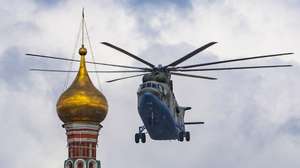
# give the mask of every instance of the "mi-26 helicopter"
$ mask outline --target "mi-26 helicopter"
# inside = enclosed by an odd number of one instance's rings
[[[146,67],[136,67],[132,66],[111,64],[96,62],[91,62],[87,61],[86,63],[109,66],[120,67],[135,70],[113,71],[90,71],[96,73],[142,73],[140,74],[124,77],[107,81],[108,83],[135,77],[143,76],[142,81],[137,91],[138,99],[138,112],[144,125],[140,127],[138,133],[135,134],[135,142],[137,143],[141,142],[146,143],[146,131],[153,140],[167,140],[190,141],[190,132],[186,130],[185,125],[204,124],[204,122],[185,122],[184,118],[186,110],[191,110],[191,107],[180,106],[177,102],[173,90],[173,83],[171,79],[172,75],[195,78],[207,80],[217,80],[217,78],[199,75],[187,74],[183,72],[219,71],[244,69],[273,68],[285,67],[289,67],[293,65],[270,65],[252,66],[212,68],[195,68],[197,67],[201,67],[232,62],[242,61],[254,59],[258,59],[272,57],[276,57],[293,54],[294,53],[284,53],[258,56],[209,62],[183,66],[177,66],[180,64],[216,43],[217,42],[211,42],[193,51],[171,63],[165,66],[161,65],[156,66],[149,62],[127,51],[107,42],[102,42],[102,44],[113,48],[148,66]],[[30,56],[48,58],[63,60],[74,61],[78,62],[79,60],[58,57],[54,57],[34,54],[26,54]],[[61,70],[30,69],[36,71],[67,72],[62,70]]]
[[[179,65],[209,47],[217,43],[218,42],[211,42],[193,51],[171,63],[164,66],[160,64],[156,66],[149,62],[129,52],[110,43],[104,42],[101,43],[119,51],[148,66],[143,68],[139,67],[133,67],[138,70],[129,71],[132,72],[140,72],[145,74],[141,74],[115,79],[106,82],[112,82],[125,79],[141,76],[143,77],[137,93],[138,97],[138,112],[143,122],[144,126],[139,127],[139,132],[135,134],[135,142],[137,143],[141,142],[146,143],[146,136],[143,130],[146,130],[150,137],[155,140],[169,140],[190,141],[190,132],[185,129],[185,125],[204,124],[204,122],[185,122],[184,118],[186,110],[191,110],[191,107],[186,107],[178,105],[173,90],[173,83],[171,79],[172,75],[210,80],[217,80],[217,78],[205,76],[182,73],[177,72],[190,72],[213,71],[219,71],[243,69],[273,68],[284,67],[289,67],[293,65],[270,65],[256,66],[234,67],[210,68],[195,68],[198,67],[202,67],[206,66],[247,60],[281,56],[293,54],[294,53],[284,53],[243,58],[233,59],[195,64],[192,65],[180,66]]]
[[[107,81],[109,83],[121,80],[142,76],[142,83],[139,87],[137,92],[138,98],[138,112],[143,122],[143,126],[139,127],[138,133],[135,134],[135,142],[137,143],[141,142],[146,143],[146,134],[147,132],[152,140],[167,140],[190,141],[190,132],[186,130],[186,125],[200,124],[204,124],[204,122],[185,122],[184,118],[186,110],[191,110],[191,107],[180,106],[177,102],[173,90],[173,83],[171,79],[171,75],[209,80],[217,80],[217,78],[200,75],[188,74],[186,72],[218,71],[223,71],[243,69],[275,68],[293,66],[291,65],[271,65],[249,66],[230,67],[206,68],[200,68],[207,66],[242,61],[257,59],[290,55],[294,53],[284,53],[258,56],[234,59],[230,59],[219,61],[208,62],[190,65],[180,66],[181,62],[182,63],[211,46],[218,42],[211,42],[195,50],[167,65],[160,65],[156,66],[149,62],[119,47],[107,42],[101,42],[105,45],[117,50],[138,61],[146,65],[148,67],[127,66],[129,65],[112,64],[90,61],[86,61],[86,63],[107,66],[124,68],[128,70],[92,71],[88,71],[95,73],[139,73],[134,75],[115,79]],[[80,62],[80,60],[35,54],[25,54],[29,56],[54,59],[67,61]],[[30,69],[33,71],[62,72],[76,72],[78,71],[40,69]],[[82,24],[85,24],[83,14]],[[82,32],[84,32],[84,27],[82,27]]]

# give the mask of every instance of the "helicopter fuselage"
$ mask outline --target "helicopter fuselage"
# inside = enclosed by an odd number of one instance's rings
[[[157,140],[169,140],[178,139],[181,132],[185,132],[184,119],[184,115],[185,111],[184,108],[179,107],[173,93],[171,84],[162,82],[154,81],[149,80],[141,84],[137,93],[138,95],[138,111],[141,118],[143,122],[145,128],[152,139]]]

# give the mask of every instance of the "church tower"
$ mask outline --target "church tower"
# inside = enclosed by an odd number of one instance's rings
[[[80,60],[80,66],[76,77],[73,82],[68,89],[62,93],[57,102],[57,113],[59,117],[64,124],[63,125],[66,131],[68,148],[68,158],[64,164],[64,168],[100,168],[101,166],[99,160],[96,160],[96,150],[98,139],[99,132],[102,127],[100,123],[105,119],[108,109],[107,101],[103,94],[94,86],[89,76],[88,72],[86,68],[85,56],[87,55],[87,50],[84,45],[83,34],[84,36],[84,13],[82,16],[82,44],[79,50]]]

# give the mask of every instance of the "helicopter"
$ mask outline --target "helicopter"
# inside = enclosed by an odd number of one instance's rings
[[[134,137],[136,143],[146,143],[146,134],[147,132],[152,140],[177,140],[181,142],[186,141],[191,141],[190,132],[186,130],[186,125],[191,125],[204,124],[204,122],[185,122],[185,112],[192,109],[191,107],[181,106],[178,104],[173,91],[173,82],[171,78],[172,75],[177,76],[209,80],[217,80],[217,78],[207,76],[191,74],[186,72],[221,71],[268,68],[275,68],[290,67],[293,65],[269,65],[249,66],[206,68],[201,68],[207,66],[242,61],[282,56],[294,54],[295,53],[283,53],[233,59],[222,60],[182,66],[179,65],[186,61],[199,53],[216,44],[218,42],[211,42],[206,44],[201,47],[166,65],[155,65],[117,46],[107,42],[101,42],[102,44],[112,48],[146,65],[146,67],[141,67],[125,65],[104,63],[92,61],[87,61],[85,63],[105,66],[125,68],[126,70],[94,71],[88,71],[92,73],[139,73],[134,75],[119,78],[107,81],[109,83],[131,78],[140,77],[142,76],[142,83],[139,85],[137,93],[137,106],[138,112],[144,125],[139,127],[137,132]],[[76,62],[80,62],[80,60],[61,57],[57,57],[45,55],[26,53],[27,56]],[[60,72],[76,72],[78,71],[47,69],[42,69],[32,68],[31,71]],[[83,13],[82,18],[82,43],[83,45],[84,24],[88,36]]]
[[[185,122],[184,118],[186,111],[191,110],[191,107],[187,107],[178,105],[173,90],[173,82],[171,79],[172,75],[210,80],[217,80],[217,78],[205,76],[182,73],[177,72],[189,72],[212,71],[234,70],[241,69],[275,68],[282,67],[289,67],[293,65],[271,65],[255,66],[235,67],[213,68],[194,68],[205,66],[247,60],[281,56],[293,54],[294,53],[284,53],[258,56],[218,61],[182,66],[177,66],[180,64],[218,42],[210,42],[169,64],[164,66],[160,64],[156,66],[149,62],[119,47],[107,42],[101,42],[105,45],[121,52],[148,66],[144,68],[136,67],[142,70],[132,71],[133,72],[147,72],[143,74],[136,75],[115,79],[106,82],[113,82],[134,77],[143,76],[142,81],[137,91],[138,99],[138,112],[142,120],[144,125],[140,127],[138,133],[135,134],[135,142],[137,143],[141,142],[146,143],[146,133],[143,132],[146,130],[152,140],[169,140],[190,141],[190,132],[185,130],[185,126],[188,125],[204,124],[204,122]]]

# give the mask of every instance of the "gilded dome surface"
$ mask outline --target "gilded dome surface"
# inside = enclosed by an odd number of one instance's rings
[[[106,116],[108,108],[107,100],[101,92],[95,88],[90,79],[88,73],[86,69],[85,60],[85,56],[87,52],[83,46],[79,51],[80,56],[81,54],[80,66],[79,70],[75,79],[71,85],[59,98],[57,104],[57,112],[59,117],[64,123],[77,122],[95,122],[99,123],[103,121]]]

